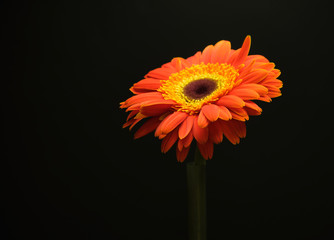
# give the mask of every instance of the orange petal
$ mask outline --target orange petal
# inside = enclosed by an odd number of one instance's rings
[[[128,121],[128,120],[136,115],[139,111],[137,110],[133,110],[135,111],[131,111],[128,116],[126,120]]]
[[[251,83],[244,83],[240,85],[235,89],[251,89],[255,91],[261,96],[266,95],[268,93],[268,89],[265,87],[259,84]]]
[[[128,99],[122,104],[121,108],[129,107],[130,106],[137,103],[141,103],[146,101],[159,100],[164,100],[161,93],[159,92],[147,92],[149,93],[144,93],[133,96]]]
[[[242,108],[231,108],[229,109],[232,115],[232,118],[237,120],[242,121],[249,120],[249,115],[248,117],[247,111]]]
[[[177,71],[179,71],[187,67],[190,67],[191,65],[187,60],[180,57],[177,57],[172,59],[171,63]]]
[[[214,63],[218,62],[219,63],[225,63],[227,60],[231,49],[231,45],[229,41],[221,40],[223,41],[218,42],[214,47],[211,58],[211,62]]]
[[[253,109],[246,107],[243,108],[247,111],[247,112],[249,116],[257,116],[261,115],[261,112],[256,111]]]
[[[278,79],[271,78],[267,78],[261,82],[261,84],[268,88],[271,87],[281,88],[283,85],[282,81]]]
[[[270,95],[267,95],[263,96],[257,99],[258,100],[260,100],[266,102],[270,102],[273,100],[268,96]]]
[[[209,126],[209,139],[216,144],[222,142],[223,138],[223,130],[219,122],[220,121],[214,121],[216,122],[212,122]]]
[[[254,68],[258,68],[263,69],[269,71],[269,72],[273,70],[275,66],[275,64],[271,62],[269,63],[256,62],[256,65],[255,63]]]
[[[278,87],[273,85],[268,84],[264,84],[264,85],[268,90],[268,92],[280,92],[280,88],[282,87]]]
[[[159,134],[159,140],[160,140],[166,137],[166,135],[165,134],[161,134],[160,136]]]
[[[257,83],[263,80],[268,75],[268,71],[263,69],[256,69],[243,77],[243,83]]]
[[[231,112],[233,120],[234,119],[235,120],[241,121],[245,121],[247,120],[243,117],[233,112]]]
[[[268,76],[275,78],[277,78],[279,75],[280,77],[281,71],[277,69],[273,69],[272,71],[268,73]]]
[[[205,160],[212,159],[213,155],[213,152],[214,148],[213,143],[208,141],[204,144],[200,144],[198,143],[197,145],[199,150],[201,154]]]
[[[162,133],[162,131],[163,121],[164,120],[170,116],[171,114],[169,115],[160,122],[160,123],[157,127],[155,131],[155,137],[159,137],[159,139],[161,139],[166,135]],[[161,120],[160,118],[159,120]]]
[[[231,66],[233,62],[234,63],[236,58],[237,58],[241,50],[240,48],[236,50],[231,50],[230,53],[230,55],[227,61],[227,63],[231,64]]]
[[[211,62],[211,58],[212,54],[214,48],[213,45],[210,45],[206,47],[203,51],[201,58],[201,62],[204,62],[205,64]]]
[[[162,140],[161,149],[162,152],[165,153],[172,147],[178,138],[178,129],[175,130],[166,135],[166,137]]]
[[[170,72],[173,73],[177,72],[177,71],[173,65],[173,64],[170,63],[172,62],[169,62],[164,64],[160,67],[162,68],[169,69]]]
[[[193,126],[193,123],[194,119],[193,121],[194,116],[188,116],[183,122],[180,126],[179,131],[179,138],[182,139],[186,137],[189,133],[189,131],[190,133]]]
[[[183,139],[181,139],[181,141],[184,147],[188,147],[190,146],[193,139],[194,138],[193,135],[192,131]]]
[[[267,60],[264,56],[260,55],[248,55],[246,58],[245,63],[246,65],[251,62],[255,60],[256,62],[269,63],[268,58]]]
[[[204,114],[203,110],[201,110],[199,115],[198,116],[198,123],[199,127],[204,128],[208,126],[209,122],[205,115]]]
[[[224,106],[227,107],[242,107],[246,104],[245,103],[242,99],[237,96],[233,95],[226,95],[222,97],[215,103],[218,105]]]
[[[140,110],[140,111],[143,115],[150,116],[158,116],[163,114],[169,110],[175,103],[174,101],[170,100],[160,100],[162,101],[150,102],[146,103],[144,102],[141,107]]]
[[[232,116],[229,110],[224,106],[218,106],[220,107],[219,118],[223,120],[228,120],[232,119]]]
[[[155,130],[158,125],[159,125],[161,121],[156,117],[155,118],[151,118],[146,121],[136,132],[134,135],[134,139],[137,139],[146,135],[151,132]]]
[[[140,119],[133,119],[128,122],[131,122],[131,126],[129,128],[130,131],[140,120],[142,120],[142,118]]]
[[[192,128],[193,135],[197,141],[198,142],[202,144],[206,143],[208,139],[208,128],[203,128],[199,127],[198,122],[198,116],[194,117],[193,130]]]
[[[161,129],[162,134],[167,134],[173,130],[187,118],[188,114],[184,112],[175,112],[171,114],[164,119],[161,124],[162,124]]]
[[[182,139],[179,139],[177,144],[177,148],[181,151],[182,151],[184,145],[183,144]]]
[[[234,144],[234,145],[239,143],[240,141],[240,139],[236,133],[230,125],[230,121],[221,121],[222,129],[223,127],[223,132],[227,139],[233,144]]]
[[[251,101],[245,101],[245,108],[243,108],[247,111],[248,115],[260,115],[262,111],[262,110],[258,105]]]
[[[245,39],[238,55],[231,64],[231,65],[238,66],[244,62],[249,52],[250,48],[251,41],[251,37],[248,35]]]
[[[246,65],[244,65],[246,66],[240,69],[238,79],[243,79],[244,77],[245,76],[249,74],[253,69],[254,63],[255,65],[255,60],[253,60],[253,61]]]
[[[134,118],[135,119],[143,119],[149,117],[145,115],[144,115],[140,112],[138,112]]]
[[[144,79],[134,84],[130,89],[133,93],[137,94],[142,93],[146,91],[152,91],[158,89],[161,85],[160,81],[156,79],[148,78],[146,79]]]
[[[245,122],[234,120],[233,120],[229,122],[230,127],[234,129],[235,133],[241,138],[245,138],[246,136],[246,127]]]
[[[132,105],[126,109],[126,112],[131,111],[137,111],[138,109],[138,112],[142,104],[141,102],[139,103],[137,103]]]
[[[213,104],[211,104],[203,106],[201,112],[203,112],[205,116],[209,121],[213,122],[217,120],[219,116],[220,109],[217,105]]]
[[[186,148],[183,148],[181,152],[177,147],[176,152],[177,161],[179,162],[183,162],[187,156],[189,151],[190,147]]]
[[[244,100],[258,99],[260,96],[255,90],[249,89],[234,89],[228,94],[233,95],[235,95],[239,97]]]
[[[188,58],[187,57],[187,61],[191,64],[200,64],[201,54],[201,53],[199,50],[196,54]]]
[[[166,68],[157,68],[153,70],[151,70],[147,75],[146,73],[145,78],[149,78],[162,79],[168,79],[171,74],[173,73],[172,69]]]
[[[137,119],[132,119],[128,121],[123,124],[122,127],[125,128],[129,126],[135,122],[136,120]]]
[[[268,92],[268,96],[271,98],[273,98],[278,97],[282,95],[281,91],[278,89],[276,90],[272,90]]]

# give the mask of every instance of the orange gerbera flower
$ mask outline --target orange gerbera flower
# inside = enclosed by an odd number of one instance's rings
[[[229,41],[222,40],[214,45],[207,46],[204,50],[186,59],[178,57],[156,69],[149,72],[144,79],[134,84],[130,89],[135,95],[121,103],[121,108],[126,108],[130,113],[124,127],[130,126],[130,130],[141,120],[148,119],[137,131],[134,136],[135,140],[155,130],[155,136],[162,140],[161,150],[165,153],[177,142],[176,152],[177,160],[183,162],[187,155],[192,141],[196,140],[198,148],[205,159],[213,158],[213,145],[222,142],[224,135],[232,144],[237,144],[246,134],[245,120],[248,120],[250,115],[260,115],[262,110],[253,100],[258,100],[269,102],[273,98],[281,95],[282,82],[276,78],[281,74],[279,70],[274,68],[275,64],[260,55],[248,55],[250,47],[251,37],[247,36],[241,48],[236,50],[231,49],[231,45]]]

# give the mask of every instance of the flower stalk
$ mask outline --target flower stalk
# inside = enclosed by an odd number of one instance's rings
[[[202,156],[198,148],[196,148],[195,155],[195,161],[187,163],[187,180],[188,202],[188,228],[189,240],[206,240],[207,229],[206,222],[206,160]]]

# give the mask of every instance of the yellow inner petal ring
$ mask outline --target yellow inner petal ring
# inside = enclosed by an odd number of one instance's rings
[[[166,100],[170,99],[178,103],[174,106],[175,110],[186,112],[190,114],[198,113],[203,105],[216,101],[222,96],[228,93],[233,88],[236,83],[236,79],[239,75],[238,70],[228,64],[210,63],[206,64],[202,63],[197,65],[193,65],[178,72],[171,74],[168,80],[161,80],[162,85],[158,90]]]

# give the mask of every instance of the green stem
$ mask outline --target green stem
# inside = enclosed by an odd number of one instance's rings
[[[197,147],[195,154],[195,161],[187,164],[187,176],[188,198],[188,220],[189,236],[189,240],[206,240],[206,161],[201,155]]]

